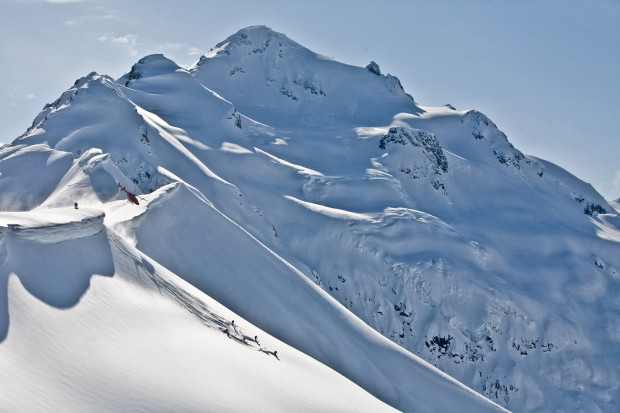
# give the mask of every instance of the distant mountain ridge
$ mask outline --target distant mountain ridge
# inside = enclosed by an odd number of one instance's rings
[[[313,52],[263,25],[241,30],[217,45],[186,70],[162,55],[145,56],[118,80],[94,72],[79,80],[55,102],[45,107],[25,134],[0,150],[0,210],[42,213],[74,204],[105,212],[104,224],[115,256],[132,248],[114,246],[117,238],[261,330],[334,369],[382,401],[402,411],[466,408],[492,411],[498,408],[421,362],[420,358],[508,410],[539,412],[562,410],[609,411],[618,408],[620,339],[620,221],[616,204],[608,202],[592,188],[555,164],[521,153],[486,115],[479,112],[420,106],[394,76],[384,75],[374,61],[364,68],[344,64]],[[17,238],[8,223],[1,229],[0,275],[17,274],[24,266],[10,258]],[[119,182],[140,196],[140,207],[124,204],[115,183]],[[0,337],[10,342],[9,311],[5,311],[6,326]]]

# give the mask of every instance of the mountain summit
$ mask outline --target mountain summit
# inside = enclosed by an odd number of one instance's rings
[[[589,185],[553,163],[521,153],[488,117],[475,110],[422,106],[404,91],[396,77],[382,74],[378,63],[354,67],[313,52],[265,26],[244,28],[217,45],[187,70],[162,55],[145,56],[119,79],[93,73],[79,80],[39,114],[25,134],[0,149],[0,379],[2,405],[14,411],[52,410],[127,411],[283,410],[306,411],[525,411],[612,411],[619,410],[620,294],[620,222],[617,203],[608,202]],[[140,205],[129,202],[117,185],[136,195]]]
[[[372,70],[344,64],[313,52],[291,40],[287,37],[264,26],[256,26],[241,30],[220,43],[189,69],[199,81],[228,100],[236,102],[240,111],[256,120],[275,126],[302,124],[306,127],[336,123],[375,124],[389,121],[394,111],[413,113],[419,112],[412,97],[404,91],[398,79],[392,75],[382,76],[375,62]]]

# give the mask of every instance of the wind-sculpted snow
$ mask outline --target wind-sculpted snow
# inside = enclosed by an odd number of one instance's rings
[[[86,290],[93,275],[112,275],[113,267],[103,222],[104,214],[101,210],[87,209],[76,210],[72,208],[68,209],[22,212],[0,213],[0,339],[5,339],[10,322],[9,318],[7,298],[7,282],[10,274],[17,275],[26,289],[32,294],[49,305],[60,308],[66,308],[75,305]]]
[[[115,165],[143,191],[153,190],[159,177],[153,164],[156,157],[154,150],[159,143],[156,133],[137,112],[135,107],[120,90],[120,86],[108,77],[92,74],[80,80],[70,89],[71,95],[62,97],[49,114],[46,108],[38,118],[44,117],[25,134],[15,141],[27,145],[46,144],[55,150],[72,153],[75,158],[94,148],[100,148],[104,153],[108,153]]]
[[[132,83],[143,77],[151,77],[159,75],[159,74],[173,72],[178,70],[182,70],[177,64],[160,54],[158,55],[153,55],[147,56],[141,59],[135,64],[131,68],[130,72],[126,74],[125,82],[122,82],[123,78],[122,78],[117,81],[127,87],[131,86]]]
[[[9,213],[3,213],[0,217],[0,230],[7,236],[21,240],[36,241],[40,243],[52,244],[74,239],[84,238],[96,235],[103,230],[103,220],[105,214],[101,211],[83,209],[79,211],[70,209],[68,210],[47,211],[40,215],[45,217],[45,220],[39,221],[30,217],[38,215],[36,214],[19,212]],[[64,217],[67,215],[74,215],[74,219],[68,220]]]
[[[161,55],[151,55],[142,59],[134,66],[130,72],[118,79],[119,83],[125,86],[123,91],[136,105],[157,116],[182,132],[179,137],[183,143],[201,149],[208,149],[207,142],[211,143],[218,139],[233,135],[240,135],[240,129],[250,129],[257,123],[239,113],[232,104],[201,84],[186,70],[179,68],[175,63]],[[209,119],[209,129],[204,128],[205,114]]]
[[[42,111],[25,134],[0,150],[0,208],[7,219],[0,242],[0,331],[5,337],[0,347],[0,372],[15,358],[10,371],[28,365],[25,376],[47,391],[60,410],[89,410],[83,398],[67,409],[65,392],[54,393],[51,383],[33,372],[38,362],[56,371],[67,362],[74,377],[63,377],[64,383],[105,383],[124,398],[102,395],[95,404],[109,411],[151,410],[154,405],[168,411],[240,410],[331,411],[378,411],[386,407],[332,372],[336,371],[395,408],[405,411],[494,411],[497,407],[430,366],[435,366],[486,397],[514,411],[617,411],[620,398],[618,365],[620,350],[620,226],[617,203],[607,201],[590,186],[555,164],[521,153],[488,117],[479,112],[418,106],[392,75],[383,76],[377,63],[357,68],[317,54],[263,25],[241,30],[220,43],[187,70],[161,55],[147,55],[117,80],[91,72]],[[106,338],[95,348],[109,357],[86,364],[82,356],[72,357],[74,335],[92,336],[100,328]],[[128,364],[137,379],[128,387],[110,370]],[[138,381],[168,389],[170,376],[176,379],[170,394],[155,395]],[[14,357],[22,347],[59,363]],[[129,203],[117,183],[138,196],[139,205]],[[24,327],[40,318],[41,337]],[[230,392],[240,390],[249,395],[236,405]],[[288,367],[296,381],[276,383]],[[299,350],[330,367],[304,359]],[[313,365],[308,375],[300,375],[301,367]],[[352,408],[341,400],[360,400]],[[53,342],[48,352],[38,343]]]
[[[103,231],[93,237],[69,239],[60,243],[42,244],[35,238],[20,240],[9,234],[0,244],[6,248],[8,259],[0,265],[3,341],[0,347],[0,379],[2,408],[12,412],[53,411],[133,412],[138,411],[268,411],[291,410],[306,412],[319,411],[347,411],[390,412],[394,410],[333,371],[272,337],[221,306],[130,246],[117,234]],[[39,236],[44,237],[47,228],[56,234],[58,225],[68,225],[68,234],[77,224],[72,215],[102,218],[100,211],[45,211],[2,214],[3,222],[18,222],[23,226],[36,224]],[[7,314],[11,314],[9,333],[6,337]],[[27,260],[24,255],[36,256],[38,260]]]
[[[483,409],[490,408],[480,404],[476,397],[413,356],[397,350],[387,341],[358,321],[315,286],[301,273],[219,211],[203,204],[184,184],[162,192],[135,229],[136,247],[155,259],[251,322],[262,325],[277,337],[350,377],[373,394],[402,410],[410,410],[410,406],[428,406],[437,403],[426,398],[425,393],[418,390],[427,386],[447,386],[444,390],[451,395],[448,400],[435,404],[449,409],[461,404]],[[165,233],[169,244],[181,247],[175,254],[169,254],[164,244],[157,242]],[[179,204],[194,214],[170,214]],[[403,381],[397,385],[390,382],[389,377],[403,377]],[[426,384],[405,380],[405,376],[422,380]],[[373,376],[368,376],[367,371],[374,371]],[[368,335],[375,337],[367,342]]]

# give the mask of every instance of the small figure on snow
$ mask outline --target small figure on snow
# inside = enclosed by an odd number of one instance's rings
[[[78,207],[78,203],[76,201],[74,204],[74,209],[76,209],[77,211]]]
[[[249,344],[247,342],[249,341],[254,342],[259,345],[258,341],[257,336],[253,336],[255,337],[253,338],[249,336],[245,335],[243,337],[243,341],[245,344]]]
[[[259,351],[264,353],[268,355],[273,355],[278,360],[280,360],[277,354],[277,351],[271,351],[267,350],[264,348],[260,348]]]

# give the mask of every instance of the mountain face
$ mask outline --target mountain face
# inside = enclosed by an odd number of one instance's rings
[[[404,91],[398,79],[389,75],[383,76],[375,62],[364,68],[345,65],[325,56],[319,55],[290,40],[284,35],[262,27],[252,27],[238,32],[217,45],[189,69],[198,81],[235,104],[240,112],[258,121],[269,120],[269,125],[277,127],[302,126],[309,128],[324,128],[326,124],[363,126],[389,123],[394,111],[416,113],[418,109],[411,96]]]
[[[16,375],[39,384],[53,399],[130,411],[137,406],[201,411],[206,406],[233,411],[260,405],[266,410],[348,411],[345,400],[359,400],[353,411],[439,411],[498,411],[498,405],[514,411],[613,411],[619,409],[620,305],[620,204],[607,202],[593,188],[556,165],[519,152],[491,120],[480,112],[419,106],[392,75],[383,75],[375,62],[362,69],[317,54],[264,26],[245,28],[219,44],[186,71],[162,55],[146,56],[118,80],[91,72],[44,109],[24,135],[0,149],[0,223],[0,361],[3,385],[19,386]],[[126,388],[137,390],[122,407],[104,394],[72,398],[45,375],[67,362],[61,383],[88,383],[88,389],[117,387],[114,368],[128,363],[138,378]],[[222,387],[199,396],[219,376],[247,395],[238,405]],[[166,378],[182,376],[180,365],[189,373],[166,394],[150,395],[140,378],[160,388],[170,385]],[[145,374],[156,354],[174,354],[152,374]],[[139,195],[140,206],[126,202],[116,183]],[[274,402],[264,401],[267,384],[283,395]],[[50,356],[51,363],[25,357],[23,349]],[[255,333],[269,338],[267,348],[246,340]],[[280,365],[271,353],[274,346],[279,346]],[[101,355],[83,366],[87,354]],[[107,311],[119,322],[101,319]]]

